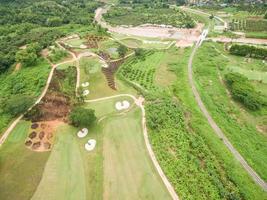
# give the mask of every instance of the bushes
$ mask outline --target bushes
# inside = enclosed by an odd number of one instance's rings
[[[161,25],[162,24],[169,25],[180,28],[192,28],[196,25],[195,24],[194,20],[187,14],[183,11],[178,9],[162,8],[154,7],[146,8],[142,6],[134,6],[130,9],[124,6],[115,6],[117,7],[112,7],[107,13],[103,15],[106,21],[109,23],[116,25],[131,25],[135,26],[148,23],[153,24],[157,24]]]
[[[95,111],[91,109],[87,109],[82,107],[75,107],[71,112],[69,118],[72,124],[77,127],[88,127],[92,125],[96,120],[97,119],[95,115]]]
[[[246,77],[240,74],[236,73],[229,73],[225,75],[225,79],[228,86],[233,96],[233,98],[242,103],[243,105],[251,110],[258,110],[262,107],[267,105],[267,102],[265,101],[263,96],[258,92],[255,89],[250,83]]]
[[[18,95],[14,96],[12,96],[12,97],[8,99],[4,102],[0,103],[2,104],[1,106],[4,113],[8,113],[9,114],[13,117],[15,117],[25,112],[33,103],[33,98],[28,96],[22,95],[24,96]]]
[[[248,56],[254,58],[258,58],[263,59],[267,58],[267,48],[262,48],[254,46],[246,45],[239,45],[235,44],[230,47],[230,53],[234,55],[243,56]]]
[[[188,129],[188,125],[184,119],[183,108],[178,102],[166,96],[167,97],[158,97],[146,104],[146,116],[150,140],[161,166],[171,182],[175,189],[179,194],[180,198],[185,199],[234,199],[238,200],[243,199],[241,194],[233,181],[227,175],[223,165],[218,158],[214,155],[198,132],[192,131],[192,127]]]

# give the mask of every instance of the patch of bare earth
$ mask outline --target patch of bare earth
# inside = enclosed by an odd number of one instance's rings
[[[47,121],[37,122],[33,122],[29,131],[29,133],[28,137],[25,142],[25,146],[30,149],[30,150],[39,152],[50,151],[52,147],[53,143],[54,134],[55,130],[59,125],[63,124],[63,122],[58,120],[53,120],[55,121]]]

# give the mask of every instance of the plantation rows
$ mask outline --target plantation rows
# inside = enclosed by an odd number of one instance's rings
[[[156,88],[154,85],[154,80],[155,70],[156,72],[155,66],[157,62],[155,61],[151,63],[148,61],[150,61],[149,57],[158,57],[157,53],[150,52],[146,52],[144,56],[145,56],[147,60],[146,61],[143,57],[141,58],[133,59],[128,62],[121,68],[120,73],[124,78],[130,81],[138,84],[147,90]]]
[[[262,20],[250,19],[244,20],[246,19],[233,19],[230,25],[231,30],[237,30],[254,31],[266,31],[267,29],[267,20]]]

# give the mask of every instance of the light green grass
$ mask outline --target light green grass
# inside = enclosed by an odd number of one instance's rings
[[[130,36],[121,34],[113,33],[112,32],[112,37],[120,43],[130,48],[135,48],[154,49],[165,49],[169,47],[173,42],[173,40],[157,38],[142,37],[136,36]]]
[[[66,126],[62,126],[57,129],[56,134],[56,138],[55,143],[49,158],[47,162],[43,173],[43,177],[37,189],[32,198],[32,200],[43,200],[47,199],[52,200],[65,199],[76,200],[74,199],[86,200],[86,193],[85,174],[83,166],[83,162],[79,147],[74,134],[76,129]]]
[[[76,38],[74,39],[70,39],[66,41],[65,42],[70,45],[74,47],[78,48],[81,46],[79,45],[85,44],[83,43],[87,41],[84,39]]]
[[[136,92],[132,89],[126,86],[122,82],[122,81],[115,79],[117,88],[117,90],[113,90],[108,86],[107,81],[104,75],[101,70],[102,65],[101,64],[98,59],[99,58],[89,57],[85,57],[80,60],[80,64],[81,84],[85,82],[89,82],[90,83],[89,87],[83,89],[88,89],[91,93],[85,98],[89,99],[93,99],[98,98],[115,95],[121,93],[134,93]]]
[[[135,105],[133,99],[129,97],[125,96],[127,97],[118,97],[106,100],[94,102],[88,103],[84,106],[95,110],[95,113],[98,118],[99,119],[105,116],[107,116],[116,114],[120,113],[116,110],[115,106],[116,102],[126,100],[130,103],[131,106],[133,106]]]
[[[0,200],[13,200],[17,199],[22,200],[28,200],[31,198],[41,179],[45,164],[49,156],[50,152],[44,152],[40,153],[34,152],[25,147],[24,143],[29,133],[30,123],[25,121],[21,121],[15,128],[11,133],[6,141],[0,149]]]
[[[231,72],[236,72],[242,74],[248,78],[249,80],[258,81],[262,81],[263,83],[267,83],[267,72],[257,71],[247,70],[240,67],[238,67],[232,66],[227,69]]]
[[[130,110],[125,112],[123,111],[119,112],[115,110],[115,102],[124,100],[128,100],[133,106],[133,101],[128,97],[117,97],[115,98],[91,103],[87,103],[86,107],[94,109],[98,118],[99,119],[104,116],[108,117],[104,119],[98,124],[97,136],[103,138],[103,199],[170,199],[169,195],[163,183],[154,168],[149,157],[145,146],[141,123],[141,110],[134,105]]]

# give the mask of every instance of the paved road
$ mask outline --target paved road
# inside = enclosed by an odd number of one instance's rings
[[[241,155],[233,146],[213,119],[202,101],[198,91],[197,90],[194,83],[193,78],[192,62],[196,52],[200,45],[196,45],[193,50],[190,57],[188,64],[188,75],[190,84],[196,101],[203,114],[214,131],[223,142],[233,155],[241,164],[251,177],[260,187],[266,191],[267,191],[267,185],[265,181],[252,169]],[[203,41],[203,38],[199,38],[202,39]],[[197,43],[200,44],[200,42]]]
[[[164,173],[159,164],[154,153],[151,145],[149,141],[147,129],[146,124],[145,111],[144,104],[143,106],[144,99],[141,97],[138,98],[138,99],[134,96],[130,94],[121,94],[117,95],[111,96],[90,100],[85,100],[85,102],[89,102],[90,103],[94,102],[101,101],[118,97],[122,97],[126,96],[132,98],[137,106],[140,107],[140,108],[142,112],[142,121],[143,133],[146,146],[147,149],[150,157],[155,167],[163,182],[171,196],[173,200],[179,200],[179,198],[173,187]]]

